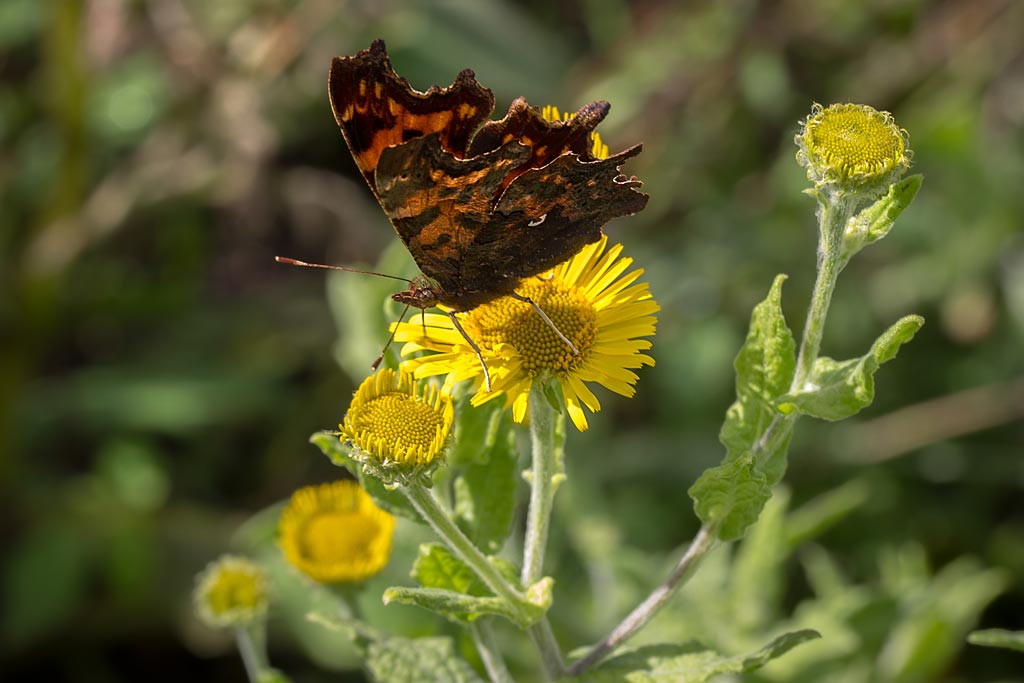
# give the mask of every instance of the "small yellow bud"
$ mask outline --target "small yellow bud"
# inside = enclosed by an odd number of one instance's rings
[[[208,565],[197,577],[193,596],[197,614],[211,628],[244,627],[263,617],[268,607],[268,586],[265,574],[259,565],[243,557],[224,555]]]

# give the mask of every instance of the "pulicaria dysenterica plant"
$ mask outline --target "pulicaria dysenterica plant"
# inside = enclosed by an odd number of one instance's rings
[[[333,601],[309,615],[325,632],[354,646],[370,679],[392,683],[537,680],[691,682],[756,669],[820,634],[808,628],[782,631],[754,653],[720,653],[692,642],[628,647],[624,643],[649,623],[717,546],[739,539],[761,514],[785,472],[788,444],[801,417],[838,421],[853,415],[874,401],[874,375],[923,324],[921,317],[909,315],[882,332],[863,355],[842,360],[821,355],[821,343],[837,278],[852,257],[886,235],[920,188],[921,176],[903,177],[912,162],[908,136],[888,114],[857,103],[814,107],[796,136],[797,162],[805,168],[818,217],[817,274],[802,334],[794,336],[781,313],[783,275],[777,277],[752,313],[748,334],[735,359],[736,395],[719,434],[726,453],[720,464],[705,471],[688,490],[702,527],[665,577],[605,636],[593,644],[559,642],[547,614],[567,579],[547,574],[554,568],[545,562],[556,492],[572,485],[573,468],[586,467],[565,431],[566,418],[582,432],[602,407],[590,387],[598,384],[621,396],[632,397],[650,356],[659,307],[625,247],[600,236],[551,269],[522,279],[514,294],[494,297],[467,310],[426,311],[392,328],[402,353],[399,368],[383,368],[365,379],[340,417],[339,431],[318,432],[311,440],[352,478],[298,491],[281,513],[274,550],[264,554],[279,576]],[[226,558],[201,574],[195,602],[208,624],[236,629],[251,681],[284,676],[269,668],[262,645],[253,646],[252,628],[274,613],[274,591],[267,589],[269,573],[250,560]],[[383,602],[427,609],[455,625],[461,657],[451,637],[393,636],[359,615],[352,588],[381,591],[373,582],[400,577],[405,568],[388,568],[393,532],[399,539],[407,527],[396,518],[425,522],[437,540],[421,545],[408,582],[382,589]],[[435,173],[441,186],[466,163],[484,178],[503,157],[480,163],[448,154],[441,145]],[[376,106],[371,81],[355,81],[356,105],[341,108],[341,125]],[[597,164],[609,151],[590,129],[571,147]],[[405,143],[400,137],[382,152],[368,140],[348,140],[361,165],[375,149],[382,159]],[[563,188],[533,188],[557,202],[576,170],[542,176]],[[436,121],[430,104],[416,104],[417,125],[455,135]],[[421,102],[472,86],[463,74],[450,91],[430,91]],[[576,125],[550,108],[545,115],[558,126]],[[520,471],[518,444],[528,444],[529,465]],[[378,98],[395,97],[390,80],[379,86]],[[378,170],[376,193],[392,192]],[[523,128],[546,130],[528,113]],[[534,665],[524,664],[522,648],[532,649]],[[523,632],[523,647],[508,640],[515,631]],[[551,213],[532,221],[559,224]],[[463,115],[475,116],[475,105],[464,104]],[[514,666],[505,666],[509,652],[517,653]],[[679,515],[688,513],[680,495]]]

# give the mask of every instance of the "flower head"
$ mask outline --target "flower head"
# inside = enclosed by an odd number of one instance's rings
[[[230,555],[225,555],[210,563],[197,577],[193,595],[196,612],[205,624],[214,628],[243,627],[263,617],[268,607],[268,586],[265,574],[260,566],[246,558]]]
[[[517,422],[525,421],[530,390],[534,382],[556,379],[560,384],[569,416],[580,431],[588,428],[584,405],[592,412],[600,411],[600,404],[585,382],[596,382],[621,395],[632,397],[637,376],[632,370],[655,363],[645,352],[652,344],[644,338],[654,335],[658,308],[646,283],[636,282],[643,272],[640,268],[626,273],[633,259],[620,258],[621,244],[606,250],[606,236],[548,273],[524,280],[516,292],[533,300],[579,351],[577,355],[528,304],[507,295],[472,309],[460,316],[461,324],[480,349],[493,380],[491,393],[481,383],[471,402],[476,406],[504,394]],[[446,315],[423,313],[396,327],[395,341],[404,342],[403,357],[426,349],[437,354],[405,359],[402,366],[413,371],[417,377],[446,375],[446,389],[459,381],[483,376],[478,357]]]
[[[281,516],[278,529],[278,543],[289,563],[316,581],[324,583],[358,582],[375,575],[386,565],[389,558],[395,522],[393,516],[377,507],[369,495],[353,480],[341,480],[336,482],[302,488],[294,493]]]
[[[353,458],[367,468],[369,473],[380,478],[389,486],[399,485],[414,477],[427,478],[443,460],[443,452],[454,418],[454,411],[450,397],[441,393],[433,386],[420,387],[411,375],[385,368],[367,378],[356,392],[340,427],[342,438],[353,450]]]
[[[826,108],[815,103],[810,116],[802,123],[803,128],[794,140],[799,148],[796,160],[807,169],[808,178],[819,188],[832,185],[841,191],[882,193],[909,168],[911,156],[908,136],[905,130],[898,128],[889,112],[880,112],[866,105],[846,104],[834,104]]]

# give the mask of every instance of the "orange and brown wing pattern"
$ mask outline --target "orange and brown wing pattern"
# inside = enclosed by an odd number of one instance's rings
[[[494,97],[490,90],[480,85],[470,69],[462,71],[451,86],[442,89],[434,85],[425,92],[417,91],[393,70],[383,41],[376,39],[369,48],[351,56],[333,58],[329,76],[329,94],[334,115],[359,168],[373,190],[378,192],[374,175],[383,149],[438,132],[442,146],[455,156],[462,157],[474,133],[493,111]]]
[[[440,133],[434,133],[382,151],[376,173],[378,194],[383,208],[422,272],[439,286],[438,295],[442,302],[459,309],[465,309],[458,297],[466,285],[461,278],[464,255],[491,221],[492,202],[508,176],[530,156],[529,148],[514,142],[487,153],[466,159],[459,159],[442,147]]]
[[[575,154],[585,161],[592,161],[592,134],[597,125],[605,118],[610,108],[608,102],[596,101],[583,106],[566,121],[547,121],[536,108],[530,106],[524,98],[517,98],[512,103],[506,116],[500,120],[486,122],[473,138],[468,151],[469,156],[485,153],[515,140],[531,149],[530,158],[505,180],[503,187],[507,187],[520,174],[530,169],[542,167],[562,155],[569,153]]]

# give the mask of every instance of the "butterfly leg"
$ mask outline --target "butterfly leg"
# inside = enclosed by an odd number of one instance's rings
[[[481,352],[479,348],[476,344],[469,336],[459,322],[453,311],[448,311],[447,313],[454,326],[461,335],[467,342],[476,354],[483,371],[485,383],[485,387],[488,393],[491,392],[491,380],[488,369]]]
[[[511,296],[519,301],[529,304],[534,310],[544,321],[571,350],[574,355],[579,355],[579,351],[572,341],[568,339],[541,308],[531,299],[513,292]]]
[[[376,371],[384,358],[386,352],[394,340],[398,327],[401,323],[409,309],[411,305],[407,304],[403,310],[398,320],[394,326],[387,341],[379,355],[371,365],[371,370]]]

